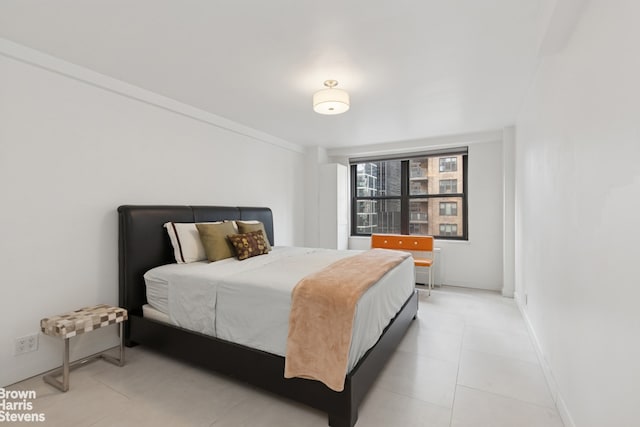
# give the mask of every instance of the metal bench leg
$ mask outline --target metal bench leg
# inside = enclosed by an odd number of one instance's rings
[[[124,343],[123,324],[121,321],[119,328],[120,339],[119,352],[119,357],[114,357],[105,353],[113,349],[104,350],[105,351],[71,363],[69,361],[69,338],[64,339],[64,348],[63,363],[62,367],[55,370],[43,376],[44,381],[49,384],[64,392],[68,391],[69,387],[69,383],[70,371],[95,360],[99,358],[118,366],[123,366],[125,361],[124,354]],[[61,381],[56,378],[62,375],[62,379]]]
[[[119,353],[119,357],[117,358],[107,354],[103,353],[99,354],[99,357],[107,361],[120,367],[124,365],[125,358],[124,357],[124,340],[123,327],[124,325],[122,321],[119,325],[119,334],[120,338]]]
[[[64,343],[63,370],[63,391],[67,391],[69,388],[70,360],[69,362],[69,351],[70,339],[66,338]]]
[[[69,374],[70,370],[69,355],[69,338],[64,338],[64,346],[63,363],[62,367],[48,374],[43,376],[44,381],[60,390],[64,392],[68,391],[69,387]],[[62,381],[55,379],[62,374]]]

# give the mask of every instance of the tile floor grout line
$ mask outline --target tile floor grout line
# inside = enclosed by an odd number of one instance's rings
[[[472,352],[480,353],[484,355],[487,355],[497,357],[503,359],[505,359],[516,362],[519,362],[533,366],[542,368],[539,363],[532,362],[500,354],[493,353],[486,351],[470,348],[463,348],[460,350],[464,350]]]
[[[460,370],[462,359],[463,344],[466,331],[467,327],[467,322],[468,321],[464,320],[463,327],[463,332],[460,339],[461,340],[460,344],[460,348],[458,356],[458,364],[456,374],[455,384],[452,405],[449,423],[449,427],[452,427],[454,411],[455,409],[455,403],[458,385],[458,381],[460,373]]]
[[[399,396],[406,398],[412,399],[422,403],[426,403],[430,405],[436,406],[440,408],[443,408],[448,410],[452,410],[452,407],[450,408],[446,406],[439,404],[414,396],[407,394],[401,393],[383,386],[379,386],[380,389],[385,391],[386,392],[393,393]]]
[[[232,413],[233,409],[234,409],[242,405],[251,398],[245,397],[240,401],[229,407],[225,409],[221,415],[215,417],[209,425],[209,427],[214,427],[216,423],[224,419],[224,418],[227,414]],[[250,391],[261,390],[251,387],[249,387],[246,383],[245,385]],[[284,398],[285,401],[289,401],[288,399]]]
[[[400,397],[409,399],[421,403],[426,403],[430,405],[435,406],[443,409],[449,410],[453,409],[446,406],[445,406],[413,396],[411,396],[404,394],[398,392],[394,390],[391,390],[382,386],[378,387],[386,392],[393,394]]]
[[[505,399],[509,399],[512,400],[529,405],[542,409],[553,410],[557,410],[556,406],[547,406],[520,399],[513,396],[509,396],[490,391],[462,384],[459,384],[459,386],[467,389],[472,390],[479,392],[488,394]]]
[[[515,332],[511,330],[504,329],[500,329],[492,328],[484,326],[479,326],[473,325],[469,327],[472,328],[477,329],[481,329],[485,331],[489,331],[506,334],[513,336],[524,337],[526,336],[529,340],[531,339],[527,330],[525,328],[525,331],[521,332]]]
[[[130,396],[120,391],[109,384],[103,381],[96,377],[99,373],[98,374],[94,374],[90,375],[90,378],[108,388],[118,394],[133,402],[135,401],[135,397],[134,396]]]

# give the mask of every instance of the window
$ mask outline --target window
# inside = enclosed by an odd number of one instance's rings
[[[401,194],[400,181],[400,171],[401,165],[400,161],[391,160],[362,163],[352,166],[352,170],[355,166],[357,187],[351,193],[357,195],[354,202],[357,214],[352,222],[352,228],[354,228],[354,234],[367,235],[374,233],[400,233],[400,198]]]
[[[440,235],[443,236],[453,236],[457,235],[458,231],[458,227],[457,224],[440,224],[439,227]]]
[[[457,191],[457,179],[443,179],[439,181],[440,194],[441,193],[456,193]]]
[[[352,221],[352,235],[369,235],[373,233],[383,233],[429,235],[451,239],[466,239],[466,165],[467,159],[466,148],[441,154],[427,154],[405,158],[352,160],[351,167]],[[446,168],[446,175],[441,172],[442,168]],[[442,224],[450,226],[442,228]]]
[[[439,170],[441,173],[444,172],[453,172],[457,171],[457,157],[441,157],[439,160]]]
[[[439,211],[440,216],[457,216],[457,202],[440,202]]]

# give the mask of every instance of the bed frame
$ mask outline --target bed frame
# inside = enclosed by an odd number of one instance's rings
[[[127,205],[118,207],[119,219],[119,305],[128,310],[129,319],[125,327],[125,344],[129,347],[140,344],[184,361],[222,373],[328,413],[329,425],[333,427],[353,427],[357,419],[359,406],[371,386],[394,351],[417,313],[418,304],[417,293],[413,293],[387,327],[374,347],[369,350],[346,377],[344,390],[337,393],[318,381],[296,378],[284,379],[284,357],[275,355],[145,318],[142,314],[142,306],[147,303],[143,273],[154,267],[175,262],[172,248],[163,224],[168,221],[181,222],[203,222],[225,220],[258,220],[264,223],[268,239],[273,244],[273,228],[272,213],[269,208],[250,207],[196,206],[141,206]]]

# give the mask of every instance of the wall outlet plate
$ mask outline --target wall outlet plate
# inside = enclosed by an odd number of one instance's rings
[[[38,348],[38,344],[39,334],[35,333],[37,334],[33,334],[17,338],[16,338],[15,342],[14,355],[18,355],[30,352],[36,351]]]

